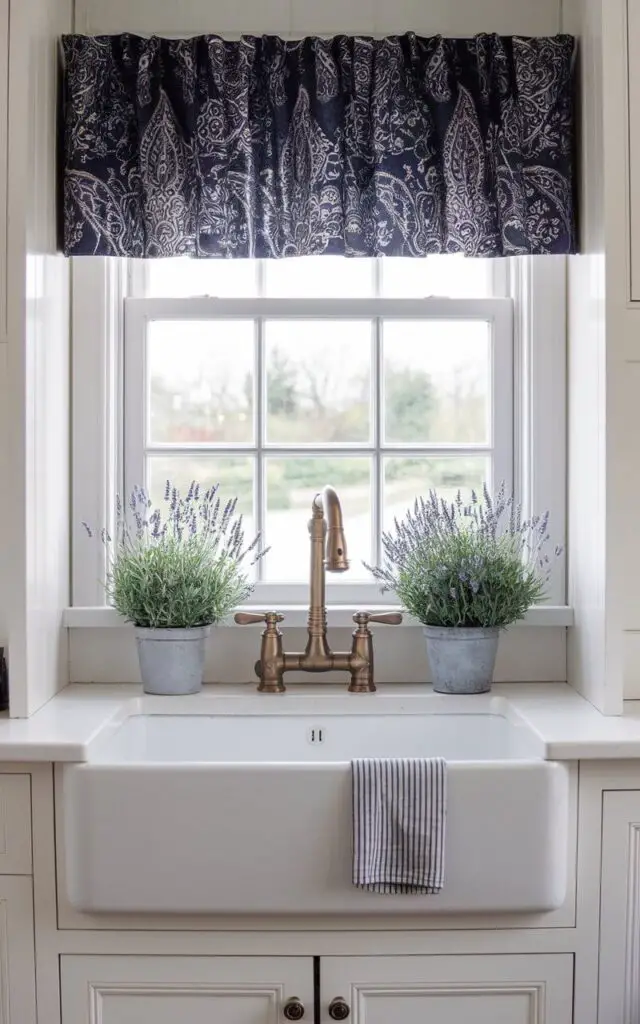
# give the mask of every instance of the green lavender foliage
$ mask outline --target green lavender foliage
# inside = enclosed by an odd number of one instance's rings
[[[493,500],[485,485],[481,499],[473,491],[470,504],[465,505],[459,493],[454,503],[447,503],[431,490],[427,499],[419,498],[405,517],[383,536],[384,564],[380,567],[367,566],[385,590],[393,590],[411,615],[427,626],[502,628],[524,617],[528,608],[544,599],[552,558],[545,552],[549,541],[547,513],[523,522],[520,509],[506,493],[503,484]],[[555,547],[555,557],[562,549]]]
[[[253,564],[266,553],[260,546],[260,535],[245,547],[242,515],[236,515],[237,498],[222,504],[217,485],[203,492],[194,481],[185,497],[168,481],[164,493],[165,509],[155,508],[144,489],[135,487],[125,510],[121,501],[117,502],[116,536],[114,540],[103,530],[101,535],[110,555],[105,587],[112,604],[124,618],[140,627],[157,628],[189,628],[218,623],[251,594],[253,585],[244,569],[244,563]]]

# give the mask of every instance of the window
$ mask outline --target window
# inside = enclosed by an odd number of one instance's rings
[[[336,486],[342,501],[352,571],[335,584],[368,580],[363,561],[378,560],[381,530],[432,485],[450,496],[498,479],[512,480],[512,324],[510,300],[492,298],[491,264],[454,258],[375,261],[320,257],[282,261],[156,261],[133,270],[133,294],[125,303],[125,430],[124,463],[126,490],[142,479],[155,499],[160,497],[168,478],[184,489],[193,478],[205,485],[219,481],[224,494],[237,495],[250,534],[260,528],[270,551],[259,567],[261,584],[302,584],[308,573],[307,521],[313,496],[326,482]]]
[[[271,551],[259,565],[254,603],[304,603],[308,570],[308,520],[312,498],[327,482],[335,486],[342,500],[351,572],[328,579],[328,601],[340,604],[381,600],[362,563],[380,558],[380,532],[432,486],[448,496],[504,481],[526,502],[539,509],[539,483],[542,479],[555,516],[560,488],[528,461],[530,451],[541,459],[540,426],[531,412],[540,357],[532,343],[531,291],[536,262],[553,293],[553,276],[535,261],[470,260],[455,256],[408,259],[369,260],[322,256],[280,261],[80,260],[74,266],[74,520],[108,521],[115,492],[143,482],[158,499],[168,478],[182,489],[194,478],[206,485],[218,481],[224,495],[237,495],[249,535],[260,529]],[[74,560],[74,604],[104,603],[95,583],[102,572],[83,558]],[[550,341],[563,340],[550,362],[563,366],[564,322]],[[93,476],[95,497],[88,498],[84,482]],[[558,262],[550,259],[564,301]],[[553,397],[548,379],[542,390]]]

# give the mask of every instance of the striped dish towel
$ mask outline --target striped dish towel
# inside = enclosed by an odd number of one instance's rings
[[[353,759],[352,764],[353,819],[353,884],[357,887],[380,893],[434,894],[440,892],[444,883],[444,866],[447,770],[444,758],[424,759]]]

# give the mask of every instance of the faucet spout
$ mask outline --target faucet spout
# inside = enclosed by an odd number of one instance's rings
[[[325,572],[346,572],[349,566],[341,505],[336,491],[328,486],[314,496],[309,524],[310,546],[310,594],[307,630],[307,643],[303,652],[283,652],[281,631],[277,627],[283,617],[274,612],[262,614],[238,613],[235,620],[241,625],[264,620],[268,625],[263,634],[261,656],[256,665],[256,672],[260,679],[259,689],[263,692],[281,693],[284,689],[283,674],[289,671],[320,673],[334,670],[350,672],[350,692],[369,693],[375,690],[373,675],[373,649],[372,636],[368,628],[369,621],[397,624],[402,618],[396,613],[377,615],[361,612],[353,617],[358,627],[352,635],[351,651],[334,652],[329,645],[327,635],[327,614],[325,592]]]
[[[324,546],[324,567],[328,572],[337,573],[346,572],[349,568],[346,540],[344,532],[342,510],[338,496],[334,488],[327,486],[315,496],[313,504],[313,513],[315,517],[322,516],[326,524],[326,532]]]

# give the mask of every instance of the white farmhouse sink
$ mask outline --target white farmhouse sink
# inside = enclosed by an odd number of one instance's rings
[[[349,702],[288,696],[274,700],[241,698],[223,714],[132,714],[97,740],[86,764],[62,766],[62,825],[69,901],[78,909],[96,912],[248,914],[407,914],[544,911],[562,905],[566,894],[569,773],[563,764],[542,761],[536,735],[510,715],[505,701],[484,702],[485,713],[457,713],[474,705],[431,698],[406,701],[364,697]],[[383,896],[351,887],[351,757],[443,756],[449,764],[445,889],[435,896]]]

